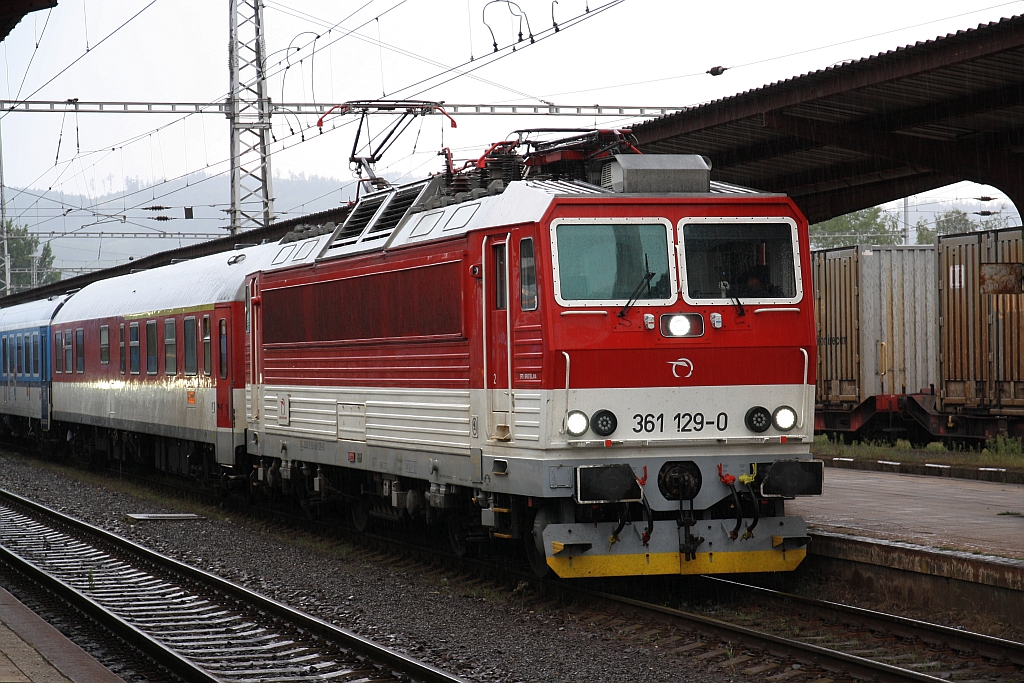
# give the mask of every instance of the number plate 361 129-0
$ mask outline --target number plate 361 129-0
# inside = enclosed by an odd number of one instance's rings
[[[645,414],[637,413],[632,416],[632,432],[637,433],[682,433],[701,432],[707,430],[722,432],[727,431],[729,420],[727,413],[721,412],[716,415],[702,412],[678,412],[671,416],[667,416],[663,413],[655,414],[649,413]]]

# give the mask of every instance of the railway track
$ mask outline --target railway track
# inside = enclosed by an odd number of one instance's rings
[[[446,573],[460,575],[470,588],[479,584],[481,578],[494,581],[496,586],[533,586],[539,608],[568,609],[578,621],[611,631],[620,638],[646,644],[663,644],[665,650],[680,657],[706,663],[757,680],[815,683],[870,680],[885,683],[956,681],[963,683],[1018,683],[1024,679],[1024,643],[848,605],[803,597],[716,577],[695,577],[686,609],[670,605],[681,604],[673,588],[679,577],[625,582],[622,591],[595,590],[584,582],[538,579],[530,571],[498,566],[485,560],[458,558],[439,550],[385,536],[354,533],[348,537],[370,543],[368,561],[394,563],[398,554],[404,555],[399,563],[436,562]]]
[[[857,607],[820,601],[717,578],[703,578],[687,599],[681,601],[669,586],[678,586],[678,580],[628,582],[617,592],[591,590],[585,582],[541,581],[528,572],[479,560],[460,559],[437,549],[386,535],[359,534],[346,529],[340,534],[359,545],[369,561],[408,564],[431,562],[458,583],[461,577],[468,585],[490,580],[498,590],[508,586],[532,586],[538,608],[568,609],[577,619],[625,639],[654,643],[676,656],[726,668],[755,680],[807,682],[870,680],[885,682],[924,681],[1011,682],[1024,680],[1024,644]],[[298,525],[337,535],[340,528],[322,521],[304,520],[298,515],[261,510],[265,519],[276,519],[290,529]]]
[[[597,600],[606,615],[628,615],[628,619],[678,628],[692,636],[671,645],[675,650],[700,659],[716,659],[747,675],[768,675],[768,680],[819,681],[848,678],[897,683],[910,681],[1015,682],[1024,680],[1024,644],[875,611],[788,594],[717,578],[701,577],[705,597],[712,597],[714,615],[664,606],[617,594],[583,590]],[[741,599],[741,604],[722,601],[722,592]]]
[[[0,490],[0,557],[82,610],[185,680],[199,682],[310,681],[454,683],[462,679],[220,578],[184,564],[11,493]]]

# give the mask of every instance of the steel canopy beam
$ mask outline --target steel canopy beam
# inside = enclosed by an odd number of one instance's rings
[[[903,163],[920,165],[965,180],[998,186],[1021,184],[1023,168],[1021,159],[1000,149],[969,142],[946,141],[880,131],[859,126],[839,125],[774,113],[766,113],[763,117],[765,126],[825,146],[834,146]]]

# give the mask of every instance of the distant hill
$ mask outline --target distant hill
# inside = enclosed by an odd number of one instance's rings
[[[212,238],[227,235],[229,199],[229,183],[226,175],[209,177],[200,172],[181,180],[149,186],[137,179],[125,178],[127,191],[90,196],[47,191],[7,189],[7,215],[20,225],[27,224],[32,232],[98,232],[207,233]],[[196,241],[171,238],[126,239],[113,237],[55,239],[51,241],[55,267],[106,267]],[[338,206],[352,199],[355,187],[351,179],[344,180],[300,174],[274,178],[272,185],[275,202],[275,213],[280,220],[317,212]],[[193,219],[185,219],[185,207],[192,207]],[[166,207],[158,210],[148,210],[144,207]]]

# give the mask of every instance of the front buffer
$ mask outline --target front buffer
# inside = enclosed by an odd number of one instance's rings
[[[726,475],[716,476],[726,497],[711,509],[695,511],[682,499],[678,513],[653,512],[644,500],[645,494],[629,465],[623,464],[577,469],[576,503],[583,509],[621,509],[618,521],[601,520],[561,523],[538,513],[533,530],[535,540],[543,547],[546,563],[560,578],[577,578],[669,574],[714,574],[794,571],[805,557],[809,539],[805,521],[800,517],[780,515],[785,497],[822,494],[823,462],[812,460],[788,460],[751,467],[752,473],[738,479]],[[645,510],[638,519],[626,512],[629,508]]]

